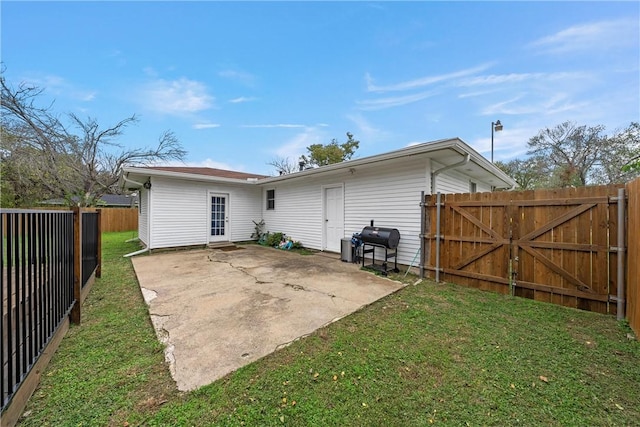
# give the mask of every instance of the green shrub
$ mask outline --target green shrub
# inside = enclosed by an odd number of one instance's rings
[[[275,232],[277,233],[267,233],[267,236],[265,240],[265,245],[268,246],[273,247],[278,246],[281,241],[283,237],[283,233],[279,232]]]

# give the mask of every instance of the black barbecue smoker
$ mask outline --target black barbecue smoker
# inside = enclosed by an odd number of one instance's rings
[[[363,268],[367,268],[375,270],[386,276],[389,271],[398,272],[397,263],[397,249],[400,239],[400,234],[398,230],[394,228],[387,228],[368,226],[363,228],[360,234],[360,239],[362,242],[362,264]],[[381,254],[384,250],[384,256],[381,260],[381,263],[376,263],[376,253]],[[370,265],[365,265],[366,257],[368,253],[372,254]],[[389,259],[393,258],[393,268],[389,269]]]

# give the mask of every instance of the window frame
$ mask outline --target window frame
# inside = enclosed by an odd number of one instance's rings
[[[265,194],[266,204],[266,210],[275,210],[275,189],[267,189]]]

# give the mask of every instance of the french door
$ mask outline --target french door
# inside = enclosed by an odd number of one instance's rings
[[[229,241],[229,234],[228,230],[229,224],[229,215],[228,196],[227,194],[209,193],[209,219],[209,242],[214,242]]]

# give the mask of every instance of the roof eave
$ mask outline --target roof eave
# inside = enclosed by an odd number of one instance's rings
[[[284,175],[261,179],[258,184],[267,184],[319,174],[338,170],[351,168],[366,164],[404,157],[415,155],[452,147],[458,145],[459,138],[454,138],[435,141],[411,146],[385,153],[328,165]]]
[[[227,183],[246,185],[254,185],[260,180],[251,178],[243,179],[219,177],[215,176],[169,171],[154,169],[135,167],[124,167],[121,176],[132,174],[150,177],[161,177],[182,179],[196,181]]]

